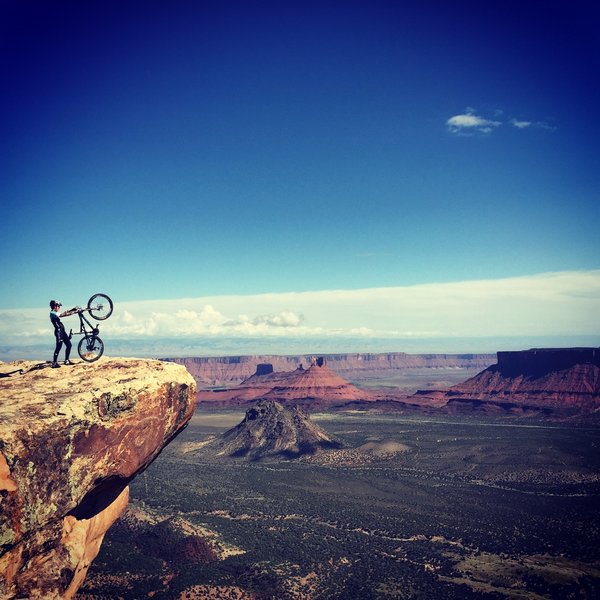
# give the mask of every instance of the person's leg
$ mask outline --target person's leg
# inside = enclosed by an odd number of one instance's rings
[[[65,346],[65,364],[71,364],[71,363],[69,359],[72,346],[71,340],[70,340],[68,336],[65,336],[64,340]]]
[[[52,367],[57,367],[61,366],[57,364],[57,359],[60,351],[62,347],[62,341],[60,337],[56,335],[56,344],[53,357]]]

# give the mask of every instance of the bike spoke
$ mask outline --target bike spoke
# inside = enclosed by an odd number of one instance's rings
[[[89,299],[87,307],[90,315],[97,320],[105,320],[112,314],[113,308],[112,300],[106,294],[96,294]]]
[[[87,362],[93,362],[97,360],[102,356],[104,349],[104,345],[101,339],[95,335],[91,337],[85,337],[80,340],[78,347],[78,353],[83,360]]]

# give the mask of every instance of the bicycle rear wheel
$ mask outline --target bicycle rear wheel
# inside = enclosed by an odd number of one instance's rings
[[[113,303],[110,297],[104,294],[99,293],[92,296],[89,300],[87,306],[90,315],[97,320],[105,320],[113,313]]]
[[[93,362],[99,359],[102,355],[104,351],[104,345],[101,339],[95,336],[85,337],[80,340],[78,346],[78,352],[80,357],[87,362]]]

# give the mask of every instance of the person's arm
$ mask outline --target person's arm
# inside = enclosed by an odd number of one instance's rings
[[[80,307],[74,307],[65,311],[58,316],[62,317],[60,318],[72,315],[80,311],[81,310]]]

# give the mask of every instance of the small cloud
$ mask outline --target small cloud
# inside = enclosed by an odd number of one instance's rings
[[[515,127],[519,129],[524,129],[530,127],[533,123],[530,121],[519,120],[515,119],[511,119],[511,124]]]
[[[519,129],[525,129],[530,128],[543,129],[549,131],[555,131],[556,127],[553,126],[544,121],[536,121],[520,120],[514,118],[510,120],[511,125]]]
[[[457,134],[472,133],[476,132],[485,134],[489,133],[501,125],[502,122],[484,118],[475,114],[474,109],[467,108],[465,113],[453,116],[448,119],[446,123],[448,128],[451,133]]]
[[[127,324],[135,322],[135,318],[129,311],[125,310],[122,314],[122,321]]]
[[[553,132],[556,131],[556,127],[545,122],[541,121],[535,124],[538,128]]]
[[[486,118],[476,114],[476,110],[471,107],[467,107],[464,113],[452,116],[446,122],[449,131],[454,134],[461,135],[466,135],[478,133],[482,134],[486,134],[490,133],[503,124],[507,123],[520,130],[531,129],[542,129],[548,131],[555,131],[556,127],[545,121],[541,121],[513,118],[503,118],[504,113],[500,108],[494,111],[494,118]]]

